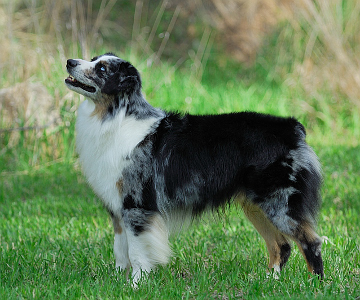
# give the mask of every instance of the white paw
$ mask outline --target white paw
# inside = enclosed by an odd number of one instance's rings
[[[275,264],[274,264],[272,268],[272,271],[267,271],[266,274],[266,278],[270,278],[271,275],[274,279],[278,280],[280,277],[280,266]]]
[[[139,288],[138,287],[139,282],[143,279],[145,279],[150,271],[151,270],[147,271],[142,269],[136,269],[138,270],[133,270],[132,275],[132,287],[135,289]]]

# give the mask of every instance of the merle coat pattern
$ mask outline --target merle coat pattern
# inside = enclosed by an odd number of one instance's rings
[[[79,107],[76,126],[77,136],[77,149],[84,172],[91,186],[103,202],[112,217],[115,232],[114,249],[117,267],[121,269],[132,269],[133,285],[137,284],[142,275],[150,271],[158,264],[166,264],[171,254],[168,237],[172,227],[180,226],[189,218],[195,217],[206,211],[215,210],[228,204],[239,203],[245,214],[265,240],[269,253],[269,267],[280,273],[291,253],[290,239],[295,241],[304,257],[311,272],[323,277],[323,264],[321,256],[321,238],[315,233],[316,219],[320,206],[321,169],[318,160],[312,149],[305,143],[305,128],[295,118],[283,118],[250,112],[200,116],[167,112],[151,106],[141,93],[141,81],[139,73],[134,66],[110,53],[93,58],[90,62],[79,59],[68,59],[67,70],[70,75],[65,81],[68,88],[85,96],[86,100]]]

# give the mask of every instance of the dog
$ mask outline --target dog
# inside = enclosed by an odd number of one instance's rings
[[[244,112],[215,115],[196,115],[168,112],[150,105],[145,99],[141,91],[142,83],[139,72],[133,65],[110,52],[87,61],[80,59],[68,59],[66,67],[69,76],[65,80],[66,86],[71,90],[83,95],[86,99],[78,108],[76,124],[76,147],[84,173],[90,185],[102,201],[112,218],[114,229],[114,251],[117,269],[124,270],[132,269],[132,280],[134,285],[159,264],[166,265],[171,255],[169,235],[173,227],[178,227],[207,211],[215,211],[230,204],[239,204],[247,217],[264,239],[269,253],[269,269],[279,273],[288,260],[291,250],[291,240],[295,241],[306,261],[309,271],[323,279],[324,273],[321,252],[321,239],[315,231],[317,218],[321,203],[320,190],[322,182],[321,166],[315,153],[305,141],[306,134],[303,125],[293,118],[285,118],[251,112]]]

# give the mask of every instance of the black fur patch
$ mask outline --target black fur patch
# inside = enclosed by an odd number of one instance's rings
[[[150,222],[150,218],[158,211],[155,200],[154,193],[154,188],[150,179],[144,186],[142,193],[143,201],[140,203],[136,203],[134,198],[130,195],[125,195],[123,205],[122,216],[126,224],[131,227],[135,235],[139,235],[139,234],[147,229]],[[154,200],[152,202],[150,198]]]
[[[133,208],[137,208],[137,206],[134,199],[131,195],[127,195],[124,197],[123,204],[123,208],[124,210],[128,210]]]
[[[142,206],[145,210],[152,211],[158,211],[158,209],[156,201],[156,192],[152,177],[150,177],[144,184],[142,188],[142,193],[141,197],[143,200],[143,206]]]
[[[281,245],[280,250],[280,271],[284,267],[288,260],[290,256],[291,252],[291,248],[290,244],[286,243],[286,244]]]
[[[102,92],[109,95],[119,95],[119,97],[123,97],[125,95],[130,95],[135,92],[139,92],[141,88],[141,82],[140,75],[134,67],[130,63],[126,62],[114,61],[115,62],[109,61],[109,67],[116,71],[108,76],[102,89]]]
[[[137,236],[143,232],[146,231],[150,223],[151,218],[154,214],[155,212],[139,208],[133,208],[131,209],[124,209],[122,212],[122,218],[124,219],[125,225],[126,227],[130,226],[130,227],[134,233],[135,236]]]
[[[316,242],[308,243],[307,242],[306,247],[302,247],[307,260],[312,267],[313,269],[314,274],[319,275],[321,279],[324,277],[323,268],[323,262],[320,251],[321,243],[320,241],[314,241]]]
[[[296,149],[301,133],[297,131],[302,127],[294,118],[281,118],[253,113],[246,112],[211,116],[198,116],[171,114],[164,118],[157,129],[153,152],[160,171],[164,179],[166,197],[170,198],[174,204],[193,208],[194,213],[199,213],[208,207],[216,208],[229,201],[232,197],[240,192],[244,192],[248,195],[257,195],[253,198],[264,200],[268,195],[281,188],[286,188],[294,184],[290,179],[290,175],[293,171],[288,164],[290,160],[286,157],[290,150]],[[197,195],[196,200],[190,201],[193,195]],[[167,164],[162,163],[166,157]]]

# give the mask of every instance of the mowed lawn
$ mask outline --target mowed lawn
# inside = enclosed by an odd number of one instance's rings
[[[125,274],[116,272],[113,253],[113,231],[110,218],[83,178],[74,153],[74,118],[70,116],[71,125],[62,131],[59,149],[65,153],[56,160],[49,159],[37,164],[31,164],[34,154],[32,144],[26,143],[26,136],[21,136],[18,144],[1,152],[0,193],[0,299],[247,299],[268,298],[291,299],[360,299],[360,240],[359,236],[360,220],[360,147],[355,138],[340,129],[332,130],[329,126],[308,121],[305,112],[298,110],[295,104],[287,102],[288,94],[283,94],[280,89],[253,85],[245,87],[238,85],[236,80],[213,84],[191,85],[190,81],[174,80],[155,91],[148,75],[144,79],[145,90],[153,104],[167,109],[186,110],[196,113],[217,113],[244,110],[252,110],[281,115],[295,115],[303,121],[308,129],[308,141],[313,146],[321,161],[324,173],[323,204],[319,218],[318,233],[324,237],[323,252],[325,278],[322,282],[308,273],[304,259],[295,246],[287,265],[279,279],[266,275],[267,261],[267,251],[263,240],[244,216],[240,209],[231,208],[213,216],[206,216],[181,233],[172,237],[171,241],[174,254],[168,266],[160,267],[134,290],[126,280]],[[38,142],[45,145],[53,136],[44,134]],[[152,75],[154,82],[161,77],[160,73]],[[2,134],[0,138],[7,139],[8,134]]]

